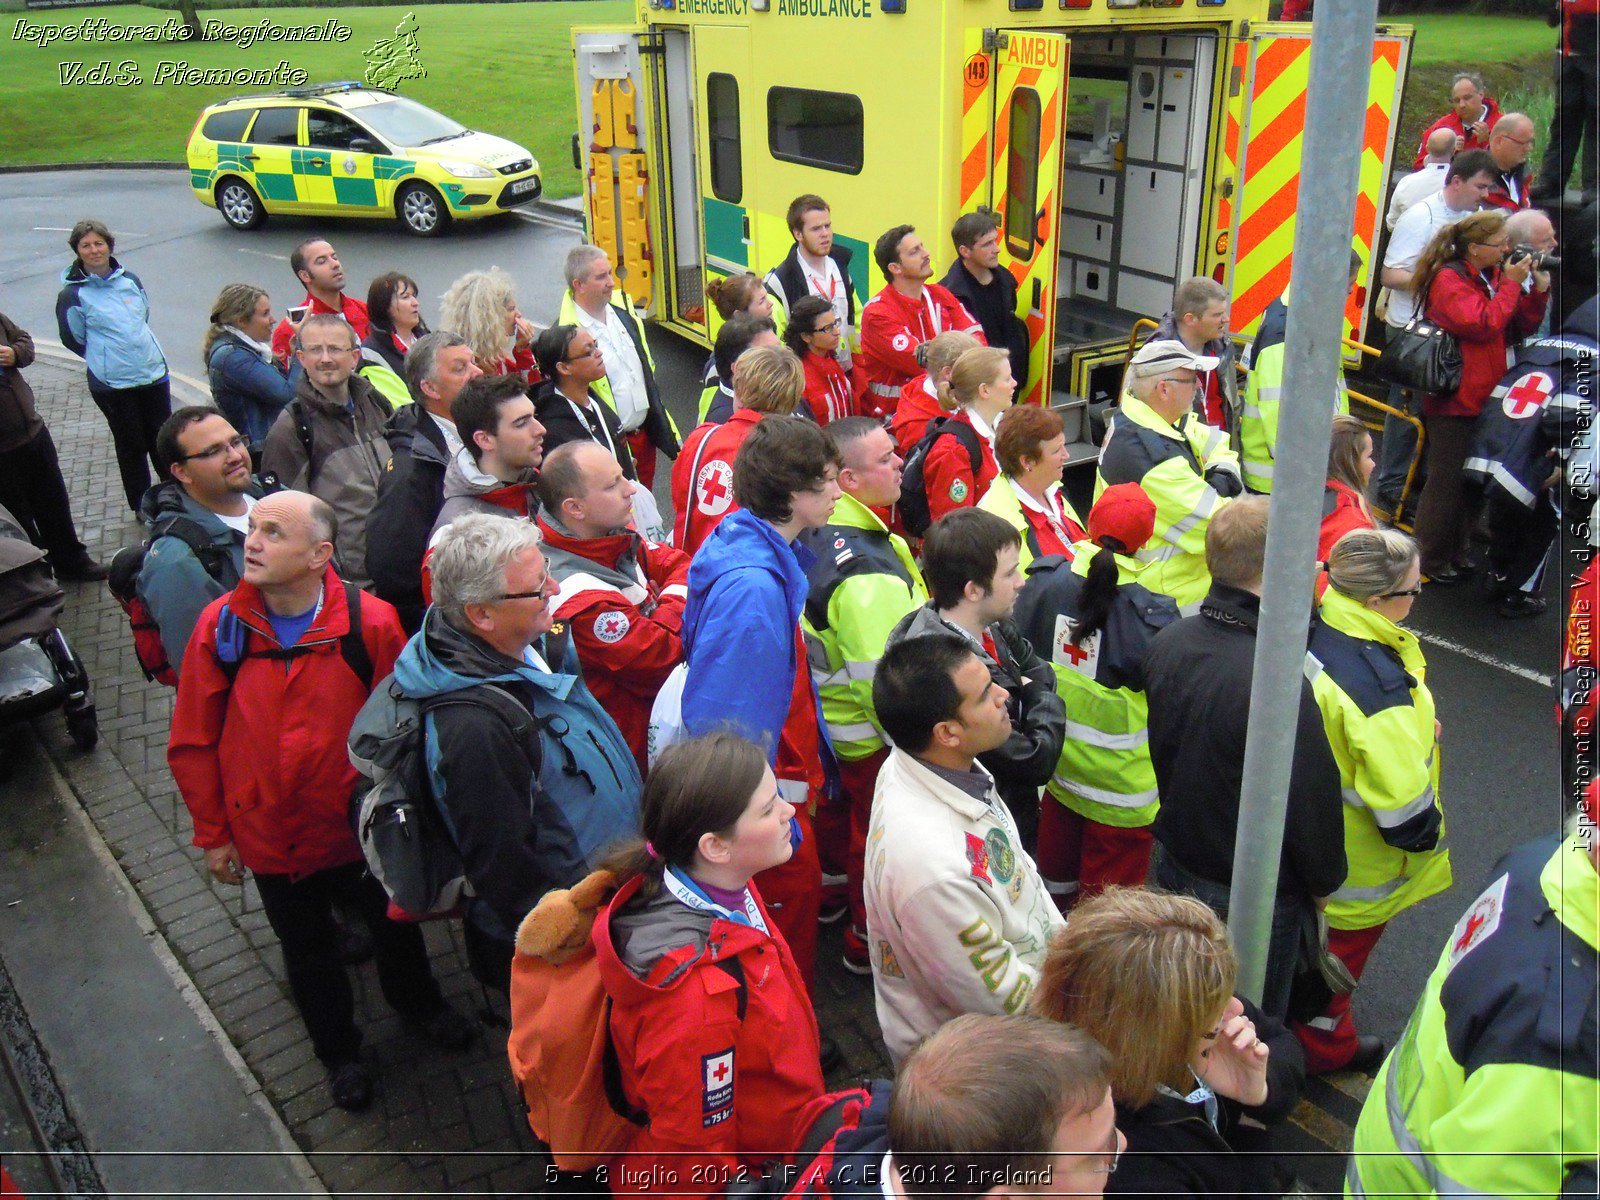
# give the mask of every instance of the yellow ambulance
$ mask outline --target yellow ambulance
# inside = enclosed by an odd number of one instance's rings
[[[830,203],[835,241],[851,249],[856,311],[885,283],[870,253],[875,237],[895,224],[913,223],[934,253],[937,279],[956,257],[947,233],[958,215],[987,204],[1002,221],[1002,260],[1019,282],[1018,306],[1031,342],[1027,401],[1065,409],[1073,462],[1093,461],[1086,404],[1115,399],[1134,322],[1167,312],[1178,280],[1204,273],[1229,287],[1235,333],[1249,333],[1289,280],[1297,191],[1302,171],[1301,148],[1309,77],[1311,24],[1268,21],[1268,0],[639,0],[635,25],[574,30],[579,125],[572,152],[583,174],[587,232],[611,256],[623,291],[647,317],[705,344],[716,331],[704,286],[718,275],[776,267],[793,244],[783,216],[795,195],[816,192]],[[1379,236],[1411,41],[1408,26],[1380,25],[1365,86],[1369,102],[1353,246],[1369,264]],[[1349,308],[1350,335],[1364,332],[1361,292]]]

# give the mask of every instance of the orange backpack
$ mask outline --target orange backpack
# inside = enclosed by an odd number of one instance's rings
[[[626,1147],[648,1118],[628,1103],[622,1089],[620,1065],[610,1031],[611,1001],[605,990],[590,933],[598,911],[617,888],[613,874],[597,870],[570,890],[558,889],[546,894],[517,930],[510,989],[511,1028],[507,1049],[512,1073],[522,1093],[532,1132],[548,1146],[556,1167],[568,1171],[589,1171]]]

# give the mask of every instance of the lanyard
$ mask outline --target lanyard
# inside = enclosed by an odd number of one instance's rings
[[[612,453],[616,456],[616,446],[604,419],[597,411],[595,415],[601,437]],[[593,431],[593,424],[589,421],[584,409],[569,397],[565,397],[574,414],[585,426]]]
[[[851,415],[851,392],[848,381],[843,375],[842,370],[826,372],[825,382],[829,393],[829,421],[842,419]]]
[[[1157,1090],[1161,1093],[1191,1105],[1203,1105],[1205,1118],[1214,1132],[1219,1132],[1219,1103],[1213,1090],[1196,1077],[1197,1087],[1186,1096],[1163,1084],[1157,1084]]]
[[[809,270],[805,271],[805,276],[813,291],[819,296],[828,300],[832,306],[839,283],[838,279],[825,267],[822,276],[813,275]],[[826,283],[826,292],[822,286]]]
[[[745,907],[743,912],[736,912],[712,901],[693,880],[669,864],[663,873],[663,884],[673,897],[690,909],[701,912],[709,912],[734,922],[758,929],[765,934],[770,933],[748,887],[744,891]]]

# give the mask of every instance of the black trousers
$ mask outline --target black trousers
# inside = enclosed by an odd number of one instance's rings
[[[1600,67],[1580,55],[1561,57],[1556,70],[1556,100],[1547,147],[1533,190],[1540,195],[1558,195],[1564,191],[1585,135],[1592,139],[1596,136],[1596,110],[1600,103],[1600,89],[1596,88]],[[1580,175],[1581,187],[1594,187],[1593,165],[1587,163]],[[1589,154],[1592,159],[1596,152],[1591,140]]]
[[[430,967],[421,929],[416,925],[391,921],[386,917],[387,899],[380,884],[367,873],[364,863],[357,862],[313,873],[292,882],[288,875],[255,875],[265,913],[283,951],[291,992],[310,1035],[317,1058],[331,1066],[356,1059],[363,1038],[354,1021],[354,995],[339,953],[332,907],[336,897],[346,907],[358,911],[372,930],[377,973],[384,998],[402,1017],[427,1022],[444,1008],[444,1000]]]
[[[169,379],[164,378],[158,382],[133,388],[105,389],[91,385],[91,397],[106,419],[113,438],[119,471],[129,507],[137,514],[140,500],[152,482],[150,466],[154,466],[158,477],[164,468],[156,459],[156,435],[171,411]]]
[[[60,471],[57,450],[47,427],[29,442],[12,450],[0,452],[0,503],[16,517],[36,545],[45,551],[56,569],[72,566],[87,557],[87,550],[79,538],[71,514],[67,489]]]
[[[1486,513],[1490,539],[1487,562],[1491,572],[1509,590],[1538,595],[1541,589],[1543,569],[1560,521],[1547,488],[1539,496],[1532,511],[1494,491],[1488,497]]]

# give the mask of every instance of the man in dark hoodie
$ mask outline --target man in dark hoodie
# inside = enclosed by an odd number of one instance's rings
[[[1116,1127],[1108,1057],[1099,1044],[1075,1027],[1033,1016],[968,1014],[948,1022],[918,1046],[902,1064],[894,1081],[878,1080],[871,1085],[871,1102],[823,1147],[790,1194],[872,1197],[944,1198],[1028,1194],[1100,1196],[1126,1142]]]
[[[536,419],[534,402],[526,395],[526,387],[516,376],[498,375],[475,379],[464,386],[451,404],[451,411],[462,446],[449,463],[443,482],[443,499],[429,544],[436,543],[443,528],[468,511],[527,517],[537,509],[533,489],[543,452],[544,426]]]
[[[1001,240],[999,216],[991,209],[982,207],[957,219],[950,234],[958,258],[940,282],[980,322],[988,345],[1008,350],[1018,398],[1027,395],[1029,343],[1027,326],[1016,313],[1017,284],[1009,269],[999,263]]]
[[[434,798],[445,815],[473,890],[464,928],[469,963],[477,979],[500,990],[508,990],[514,937],[517,925],[550,888],[570,887],[589,874],[612,843],[637,834],[642,783],[632,752],[615,724],[583,683],[574,642],[566,631],[553,632],[555,582],[541,550],[541,535],[533,522],[469,511],[443,529],[431,555],[434,604],[396,662],[393,679],[402,694],[427,704],[426,764]]]
[[[368,522],[368,567],[377,594],[395,606],[408,633],[418,629],[426,605],[421,586],[421,566],[433,525],[443,501],[443,483],[451,458],[464,447],[450,411],[455,399],[465,385],[483,374],[466,340],[449,332],[436,332],[418,339],[405,356],[405,378],[414,403],[400,406],[386,429],[392,456],[389,470],[380,482],[376,503]]]
[[[1041,789],[1051,778],[1066,735],[1066,709],[1055,688],[1053,667],[1032,648],[1011,617],[1023,580],[1018,565],[1020,536],[1007,520],[977,509],[959,509],[931,525],[923,545],[923,571],[931,600],[905,616],[890,634],[887,646],[921,635],[954,634],[972,646],[997,684],[1008,692],[1012,734],[1000,747],[979,755],[978,760],[994,777],[998,792],[1014,817],[1025,848],[1031,853],[1036,842]]]

